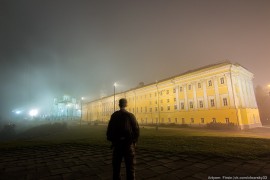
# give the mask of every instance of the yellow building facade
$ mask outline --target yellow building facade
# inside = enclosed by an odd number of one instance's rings
[[[84,121],[92,121],[99,120],[104,122],[108,122],[112,113],[114,112],[114,97],[116,110],[118,110],[118,100],[121,98],[126,98],[128,102],[127,110],[135,115],[140,124],[186,124],[192,126],[203,126],[210,122],[223,123],[233,123],[243,129],[253,128],[261,126],[260,118],[256,101],[252,82],[254,75],[246,69],[237,64],[225,63],[221,63],[194,70],[169,78],[123,92],[86,103],[84,102],[82,116]]]

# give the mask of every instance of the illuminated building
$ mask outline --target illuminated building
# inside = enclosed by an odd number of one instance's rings
[[[68,95],[64,95],[63,97],[59,98],[55,98],[54,100],[52,112],[52,117],[54,117],[56,119],[78,119],[81,115],[81,109],[79,104],[76,99],[71,97]]]
[[[136,117],[139,123],[144,124],[187,124],[193,126],[203,126],[210,122],[223,123],[233,123],[242,129],[260,127],[261,123],[257,105],[254,93],[253,82],[253,74],[243,67],[238,64],[233,64],[225,62],[204,67],[194,70],[172,77],[126,91],[115,95],[116,105],[120,98],[126,98],[128,102],[127,110],[133,113]],[[114,108],[114,95],[91,101],[83,105],[83,120],[90,121],[99,120],[105,122],[109,120]]]

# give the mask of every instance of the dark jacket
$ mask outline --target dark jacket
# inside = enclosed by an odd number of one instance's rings
[[[135,143],[137,143],[139,136],[139,126],[137,121],[136,120],[135,116],[124,109],[120,109],[120,110],[113,113],[109,122],[107,130],[107,140],[111,141],[114,145],[115,144],[123,142],[130,144]]]

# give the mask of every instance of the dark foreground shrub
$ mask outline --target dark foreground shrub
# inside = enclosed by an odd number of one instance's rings
[[[218,122],[218,123],[211,122],[211,123],[206,124],[206,128],[210,129],[221,130],[236,130],[239,128],[233,123],[222,123]]]

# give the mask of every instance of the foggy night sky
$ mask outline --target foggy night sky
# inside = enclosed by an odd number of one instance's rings
[[[188,71],[203,66],[219,62],[227,59],[234,63],[239,63],[255,74],[254,85],[266,86],[270,81],[270,1],[254,0],[211,0],[165,0],[108,1],[98,0],[94,1],[88,0],[0,0],[0,82],[0,116],[8,115],[12,109],[29,106],[41,108],[47,104],[52,103],[52,99],[66,94],[76,97],[84,96],[93,99],[99,98],[101,93],[108,95],[113,94],[113,83],[118,82],[117,92],[124,91],[137,86],[139,82],[149,83]]]

